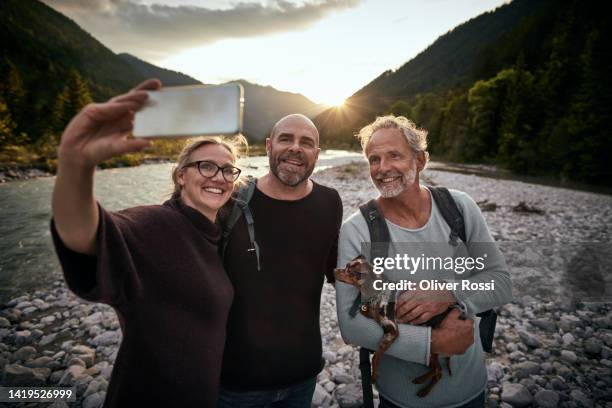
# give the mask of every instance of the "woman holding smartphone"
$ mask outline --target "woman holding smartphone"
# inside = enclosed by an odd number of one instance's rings
[[[53,239],[68,286],[79,296],[90,301],[107,303],[115,309],[120,320],[123,336],[107,392],[105,407],[162,406],[185,406],[214,407],[216,403],[228,311],[233,297],[233,289],[223,269],[217,250],[220,230],[216,222],[217,212],[229,199],[240,173],[236,166],[235,146],[219,138],[201,139],[187,146],[180,155],[172,176],[175,186],[172,198],[162,205],[136,207],[113,213],[107,211],[96,202],[93,190],[95,166],[111,157],[144,149],[150,141],[127,138],[133,128],[134,113],[143,107],[147,99],[147,91],[160,89],[159,80],[148,80],[130,92],[116,97],[105,103],[88,105],[67,126],[60,142],[58,168],[52,200],[53,219],[51,225]]]

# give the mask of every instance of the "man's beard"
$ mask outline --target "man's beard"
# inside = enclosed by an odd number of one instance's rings
[[[300,154],[296,155],[287,154],[280,156],[276,159],[270,158],[270,168],[272,173],[284,184],[288,186],[293,187],[298,185],[309,178],[314,169],[314,166],[308,167],[308,161]],[[292,166],[282,162],[282,161],[287,159],[297,160],[302,163],[301,167]]]
[[[375,186],[378,190],[383,198],[393,198],[398,196],[410,188],[411,185],[415,182],[416,176],[416,163],[413,163],[413,167],[403,174],[395,171],[385,173],[376,177],[376,180],[373,180]],[[389,185],[382,184],[381,179],[392,177],[397,177],[400,176],[399,182],[394,182]]]

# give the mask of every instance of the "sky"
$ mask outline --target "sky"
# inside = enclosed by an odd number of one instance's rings
[[[244,79],[262,85],[270,85],[280,90],[300,93],[317,103],[336,105],[388,69],[396,69],[425,49],[441,35],[471,18],[504,4],[506,0],[42,0],[47,4],[71,18],[115,53],[127,52],[153,64],[187,74],[207,84],[221,83],[237,79]]]

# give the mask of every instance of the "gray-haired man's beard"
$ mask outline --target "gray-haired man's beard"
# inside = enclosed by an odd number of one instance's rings
[[[393,198],[398,196],[405,191],[409,189],[411,185],[415,182],[416,176],[416,165],[414,165],[412,169],[405,173],[391,172],[376,177],[378,178],[372,181],[383,198]],[[396,177],[401,176],[399,180],[391,183],[387,185],[382,183],[380,179],[391,177]]]

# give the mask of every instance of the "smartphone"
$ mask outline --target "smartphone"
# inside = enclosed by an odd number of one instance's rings
[[[145,138],[165,138],[190,137],[204,135],[233,135],[242,132],[243,107],[244,101],[242,84],[236,83],[231,83],[222,85],[206,86],[188,86],[164,87],[157,91],[149,91],[149,98],[146,104],[135,116],[133,133],[134,137]]]

